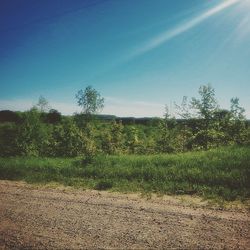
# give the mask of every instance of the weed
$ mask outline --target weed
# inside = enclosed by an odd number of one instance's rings
[[[124,155],[110,156],[100,155],[95,157],[91,163],[83,164],[80,158],[48,158],[22,157],[0,158],[0,179],[19,180],[23,180],[34,183],[44,183],[55,182],[76,187],[92,188],[100,190],[111,189],[116,191],[167,194],[195,194],[203,197],[226,200],[247,200],[250,196],[250,147],[223,147],[217,149],[201,152],[192,152],[176,154],[148,155]]]

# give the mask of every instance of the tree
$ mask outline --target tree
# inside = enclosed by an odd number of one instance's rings
[[[16,112],[8,110],[1,110],[0,113],[0,123],[5,122],[12,122],[19,123],[21,122],[21,118],[19,114],[17,113],[19,112]]]
[[[89,122],[92,118],[92,116],[102,110],[104,106],[104,98],[102,97],[101,96],[99,92],[90,86],[87,86],[83,92],[83,90],[79,90],[75,96],[77,100],[78,105],[82,108],[82,110],[84,117],[83,123],[80,123],[80,127],[84,127],[84,130],[86,134],[84,145],[85,145],[84,152],[85,150],[85,155],[84,162],[87,163],[91,162],[93,158],[96,153],[96,147],[92,129],[91,125]]]
[[[18,155],[18,149],[16,141],[17,135],[18,126],[14,123],[5,123],[1,124],[0,122],[0,156],[6,157]]]
[[[42,96],[40,96],[37,104],[36,105],[37,109],[41,112],[43,113],[48,111],[50,109],[48,101]]]
[[[203,119],[208,123],[212,120],[214,113],[218,108],[217,99],[216,101],[215,95],[215,91],[211,86],[209,83],[208,85],[204,85],[200,86],[199,90],[199,94],[201,98],[199,99],[193,97],[191,103],[191,107],[197,111],[199,117]]]
[[[44,149],[47,147],[49,132],[46,127],[41,121],[41,114],[42,113],[38,112],[37,108],[33,107],[32,109],[24,113],[23,122],[19,127],[18,125],[17,138],[17,144],[19,152],[22,155],[32,155],[34,156],[43,155],[43,152],[47,150]]]
[[[92,115],[97,113],[103,109],[104,105],[104,98],[102,97],[101,96],[99,92],[90,86],[87,86],[84,91],[82,89],[77,92],[76,97],[78,105],[82,108],[83,113],[89,118]]]
[[[140,143],[138,136],[138,129],[134,126],[128,126],[126,129],[126,142],[125,144],[128,150],[128,152],[133,154],[137,153],[137,150]]]
[[[54,109],[50,109],[50,110],[46,117],[46,122],[53,124],[56,124],[61,122],[62,118],[62,117],[61,113]]]
[[[189,103],[188,102],[188,98],[187,96],[183,96],[182,102],[181,105],[177,105],[175,102],[175,107],[177,111],[177,114],[182,118],[186,120],[191,118],[190,107]]]
[[[197,134],[197,141],[200,145],[202,148],[207,149],[210,142],[211,144],[214,139],[216,139],[216,135],[214,127],[215,123],[214,116],[219,107],[217,101],[215,97],[215,91],[211,86],[210,84],[206,85],[202,85],[199,89],[200,99],[198,99],[193,97],[191,101],[191,106],[197,113],[201,123],[200,128]]]
[[[239,98],[235,97],[237,98],[233,98],[229,101],[231,101],[231,112],[234,120],[245,120],[245,116],[244,114],[245,110],[244,108],[240,106],[239,102]]]
[[[177,124],[176,125],[176,121],[175,117],[171,116],[168,106],[166,104],[165,109],[164,119],[160,122],[160,123],[158,127],[159,131],[158,133],[159,137],[157,140],[158,153],[159,152],[166,153],[170,153],[175,151],[175,133],[176,129],[175,128]]]
[[[239,98],[232,98],[231,101],[231,111],[230,109],[232,119],[231,120],[231,128],[230,135],[234,142],[239,144],[243,143],[243,141],[247,139],[245,134],[246,130],[246,120],[244,115],[245,109],[239,105]]]

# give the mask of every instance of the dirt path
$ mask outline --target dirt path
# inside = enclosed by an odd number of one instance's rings
[[[250,248],[250,239],[249,235],[250,223],[249,212],[222,211],[196,207],[185,206],[173,198],[147,200],[134,195],[127,195],[104,192],[54,189],[48,188],[37,188],[21,182],[0,181],[0,249],[18,248],[33,249],[43,248],[50,249],[109,248],[117,249],[132,248],[136,249],[155,248],[229,248],[245,249]]]

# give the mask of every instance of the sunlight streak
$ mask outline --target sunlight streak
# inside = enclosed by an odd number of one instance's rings
[[[166,42],[179,35],[180,35],[185,32],[196,26],[205,20],[214,15],[231,6],[235,4],[240,2],[240,0],[228,0],[218,5],[217,6],[212,8],[207,11],[196,17],[184,24],[180,25],[161,34],[147,42],[146,45],[141,48],[138,49],[134,52],[130,54],[129,59],[130,59],[143,54],[158,47]]]

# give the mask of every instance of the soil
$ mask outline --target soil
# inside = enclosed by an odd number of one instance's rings
[[[174,197],[155,197],[148,199],[137,194],[124,194],[63,188],[38,187],[21,182],[0,181],[0,249],[83,249],[144,249],[148,248],[207,249],[250,249],[250,222],[249,211],[244,209],[238,210],[211,209],[195,203],[191,205]]]

